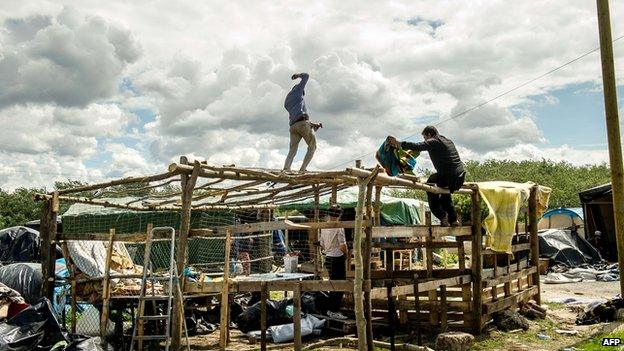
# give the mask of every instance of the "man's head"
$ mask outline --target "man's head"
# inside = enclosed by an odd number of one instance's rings
[[[336,221],[339,220],[342,214],[342,208],[338,205],[333,205],[328,209],[327,213],[327,217],[332,221]]]
[[[438,130],[433,126],[427,126],[423,129],[422,134],[423,138],[426,140],[430,139],[438,135]]]

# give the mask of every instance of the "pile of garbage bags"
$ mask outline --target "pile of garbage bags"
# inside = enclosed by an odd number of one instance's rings
[[[27,227],[17,226],[0,230],[0,262],[6,263],[9,262],[36,262],[40,261],[40,235],[38,231]],[[56,251],[56,257],[58,258],[62,257],[62,251],[57,244]]]
[[[99,337],[93,338],[89,338],[81,336],[69,336],[62,332],[61,328],[54,314],[49,300],[42,298],[36,303],[24,309],[4,322],[0,323],[0,350],[23,351],[28,351],[32,350],[41,351],[106,351],[113,350],[112,345],[104,345]]]

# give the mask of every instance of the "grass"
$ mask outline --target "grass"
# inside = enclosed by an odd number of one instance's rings
[[[616,350],[622,350],[622,347],[618,348],[614,347],[602,346],[602,340],[607,337],[612,338],[619,338],[624,340],[624,330],[620,330],[612,333],[605,333],[599,334],[593,338],[589,340],[584,341],[578,344],[574,345],[575,350],[582,350],[591,351],[598,350],[602,351],[611,349]]]

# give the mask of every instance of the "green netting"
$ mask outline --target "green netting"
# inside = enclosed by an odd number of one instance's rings
[[[63,233],[74,234],[107,233],[114,228],[117,234],[125,234],[142,233],[146,231],[148,224],[158,227],[172,227],[176,229],[180,228],[180,212],[169,211],[135,211],[80,204],[74,204],[62,215]],[[199,266],[203,271],[212,272],[222,272],[225,252],[225,241],[221,235],[217,239],[199,238],[190,238],[188,244],[188,266]],[[227,225],[234,225],[241,216],[233,211],[192,211],[190,227],[194,229],[203,228],[212,228]],[[252,271],[263,273],[270,271],[272,263],[268,258],[271,254],[271,245],[272,241],[270,235],[253,239],[253,243],[250,253],[251,260],[258,260],[251,263]],[[150,259],[153,268],[157,270],[168,269],[169,265],[170,241],[153,241]],[[143,266],[145,244],[125,244],[134,262]],[[236,243],[240,240],[240,236],[234,236],[230,258],[238,261],[239,247]],[[128,197],[119,199],[108,199],[116,202],[128,201]],[[253,219],[258,217],[254,214]]]
[[[429,206],[424,202],[416,199],[406,198],[398,198],[382,193],[381,200],[382,204],[381,209],[381,214],[382,220],[385,225],[410,225],[423,224],[425,214]],[[343,209],[355,208],[357,204],[358,191],[357,187],[351,187],[337,193],[337,202]],[[289,210],[308,211],[314,208],[314,199],[307,199],[299,202],[279,206],[279,210]],[[330,205],[330,194],[320,196],[319,206],[321,210],[328,209]]]

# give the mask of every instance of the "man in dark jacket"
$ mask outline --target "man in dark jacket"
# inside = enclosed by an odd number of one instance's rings
[[[416,143],[408,142],[404,141],[400,142],[390,135],[387,139],[394,147],[417,151],[428,151],[430,158],[437,173],[432,174],[428,179],[426,183],[434,183],[439,187],[446,188],[453,192],[461,188],[464,182],[465,173],[463,165],[455,146],[453,142],[440,134],[434,126],[428,126],[423,129],[422,135],[425,141]],[[440,221],[442,226],[459,225],[458,218],[452,202],[451,194],[436,194],[427,192],[430,210]]]

